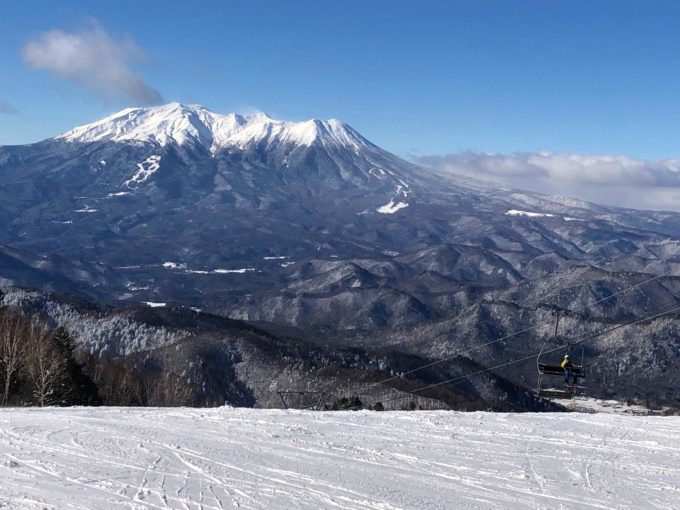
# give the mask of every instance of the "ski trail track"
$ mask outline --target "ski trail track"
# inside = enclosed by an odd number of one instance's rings
[[[680,498],[680,417],[647,417],[600,414],[519,414],[435,412],[355,412],[337,413],[242,409],[55,408],[49,409],[0,409],[0,509],[206,509],[361,509],[384,510],[411,509],[657,509],[677,509]]]

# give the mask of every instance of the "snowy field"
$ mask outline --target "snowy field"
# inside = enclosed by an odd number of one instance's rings
[[[148,509],[296,508],[313,509],[499,509],[680,508],[680,418],[597,414],[507,414],[435,412],[316,412],[234,409],[162,409],[79,408],[73,409],[0,409],[0,508],[35,509]]]

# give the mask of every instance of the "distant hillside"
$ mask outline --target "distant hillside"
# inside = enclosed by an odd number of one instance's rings
[[[60,328],[73,339],[75,358],[84,372],[97,386],[101,402],[108,405],[177,405],[210,406],[229,404],[239,406],[280,407],[284,405],[278,392],[287,390],[317,392],[315,399],[328,408],[352,405],[358,408],[379,406],[388,409],[409,408],[528,410],[556,409],[549,404],[540,402],[524,390],[501,378],[488,374],[472,377],[462,385],[442,387],[432,391],[411,394],[410,391],[436,380],[477,371],[482,367],[463,357],[408,379],[395,378],[385,384],[374,384],[427,363],[429,359],[388,350],[330,349],[292,338],[276,337],[248,324],[179,308],[157,308],[141,307],[126,309],[105,308],[90,303],[13,288],[4,288],[2,299],[1,317],[10,317],[19,310],[27,324],[25,336],[27,343],[34,342],[30,321],[40,321],[50,331],[41,341],[50,343]],[[32,402],[32,380],[21,369],[13,376],[11,401],[16,404]],[[304,404],[297,394],[286,402],[296,408]],[[9,326],[3,321],[0,330]],[[22,360],[21,367],[31,364]]]

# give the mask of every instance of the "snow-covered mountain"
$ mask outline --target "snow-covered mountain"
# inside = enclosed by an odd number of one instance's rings
[[[70,292],[90,284],[87,296],[108,301],[184,305],[250,321],[267,322],[313,339],[320,328],[328,341],[375,342],[431,355],[451,354],[468,342],[480,342],[551,319],[554,307],[570,313],[587,305],[593,297],[613,294],[630,283],[680,268],[680,214],[629,210],[513,190],[420,168],[378,147],[340,121],[285,122],[258,115],[215,114],[202,107],[173,104],[158,107],[129,109],[39,143],[0,149],[0,244],[11,247],[2,279],[9,283]],[[669,274],[649,296],[642,292],[618,299],[572,322],[577,333],[593,332],[601,322],[644,316],[680,296],[675,280]],[[678,342],[668,336],[676,322],[657,324],[644,343],[632,344],[622,335],[595,348],[625,354],[631,366],[645,359],[636,349],[642,345],[656,377],[666,377],[663,395],[670,395],[680,384],[664,367],[675,366],[671,355]],[[619,391],[623,372],[614,364],[603,370],[600,392]],[[511,344],[508,351],[486,349],[477,360],[486,365],[522,352],[522,345]],[[41,260],[59,260],[55,268],[68,274],[49,287],[44,271],[33,271]],[[522,342],[534,348],[546,339],[541,332]],[[516,382],[528,382],[531,368],[517,372]],[[635,395],[640,382],[637,378],[624,393]],[[653,348],[662,339],[667,349]]]
[[[263,113],[249,115],[229,114],[218,114],[198,105],[185,105],[178,103],[171,103],[162,106],[145,108],[129,108],[93,123],[74,128],[54,139],[78,143],[87,143],[108,141],[117,142],[150,142],[164,146],[170,144],[196,144],[213,152],[230,147],[242,149],[249,146],[263,144],[269,148],[282,144],[310,146],[316,143],[324,145],[348,147],[357,150],[376,147],[345,123],[332,118],[326,121],[312,120],[301,122],[291,122],[276,120]]]

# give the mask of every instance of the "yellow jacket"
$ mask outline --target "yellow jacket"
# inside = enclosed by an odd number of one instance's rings
[[[566,358],[562,361],[561,366],[561,368],[570,368],[575,367],[574,363],[569,359],[566,359]]]

